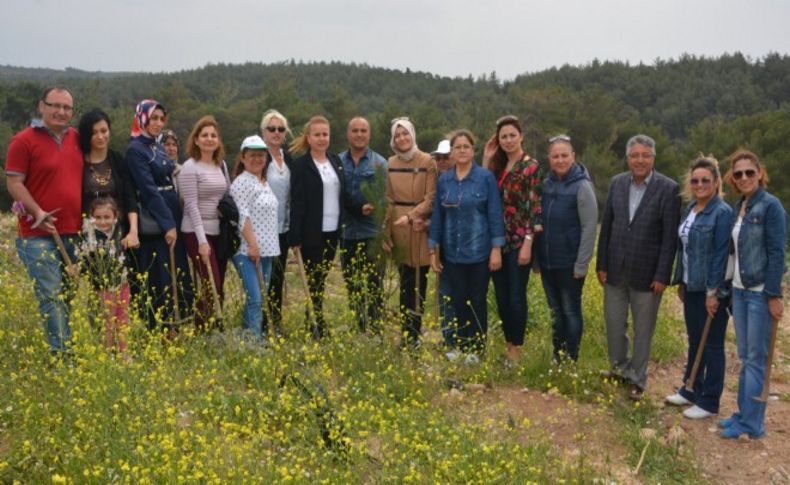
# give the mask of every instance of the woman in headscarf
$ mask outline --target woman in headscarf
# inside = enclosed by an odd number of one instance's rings
[[[428,248],[428,237],[425,231],[426,221],[430,219],[436,186],[437,174],[436,164],[430,154],[420,151],[417,145],[414,126],[408,118],[403,117],[392,120],[390,145],[395,153],[388,161],[387,194],[388,205],[385,219],[384,250],[391,251],[398,266],[400,281],[400,308],[403,336],[400,347],[418,348],[420,344],[421,325],[430,259]]]
[[[154,329],[159,325],[172,330],[172,323],[176,323],[172,295],[170,251],[172,247],[177,277],[177,289],[179,297],[179,308],[183,312],[191,307],[192,291],[185,248],[178,231],[182,218],[182,211],[172,178],[175,164],[167,155],[164,147],[155,140],[166,124],[166,110],[159,102],[147,98],[136,105],[130,141],[126,151],[126,162],[138,196],[139,206],[138,219],[140,246],[134,253],[134,266],[143,278],[133,278],[133,290],[144,313],[149,329]]]

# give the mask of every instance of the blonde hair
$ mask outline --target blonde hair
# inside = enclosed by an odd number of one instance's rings
[[[722,178],[720,173],[718,160],[710,154],[706,156],[700,153],[698,157],[693,160],[689,165],[689,169],[683,178],[682,189],[681,194],[684,200],[690,201],[694,199],[690,183],[692,171],[700,168],[708,170],[712,175],[716,190],[716,195],[723,196],[723,189]]]
[[[210,115],[206,115],[199,119],[194,126],[188,138],[187,145],[187,152],[190,157],[195,160],[199,160],[201,156],[200,149],[196,146],[196,141],[203,129],[207,127],[213,127],[217,132],[219,139],[219,143],[217,148],[212,155],[212,160],[218,166],[225,157],[225,152],[220,129],[218,123],[214,117]]]
[[[286,135],[294,136],[290,129],[289,124],[285,116],[275,109],[269,109],[263,114],[259,129],[261,135],[262,137],[266,128],[269,124],[272,119],[277,119],[281,121],[286,131]]]
[[[305,124],[302,133],[293,140],[289,146],[289,151],[293,153],[307,152],[310,148],[308,140],[308,136],[313,125],[319,124],[323,124],[330,126],[328,119],[320,115],[315,115],[308,120]]]

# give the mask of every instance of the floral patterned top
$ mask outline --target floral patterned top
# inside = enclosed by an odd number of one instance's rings
[[[543,178],[542,170],[538,161],[526,155],[521,161],[515,163],[509,172],[499,174],[498,183],[502,197],[505,228],[505,237],[506,241],[503,252],[520,249],[525,236],[534,232],[534,227],[542,224],[541,215],[541,197]]]

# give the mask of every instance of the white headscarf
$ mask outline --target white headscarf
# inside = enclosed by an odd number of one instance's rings
[[[391,135],[390,146],[399,158],[405,161],[410,161],[414,156],[418,150],[414,125],[407,119],[397,119],[393,121],[391,128]],[[395,135],[396,131],[399,126],[407,130],[411,137],[413,142],[412,146],[407,152],[402,152],[397,149],[395,143]]]

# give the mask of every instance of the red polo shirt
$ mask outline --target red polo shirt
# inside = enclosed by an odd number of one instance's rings
[[[57,219],[55,226],[60,234],[78,234],[81,227],[81,198],[83,167],[83,158],[79,145],[77,132],[72,128],[67,129],[59,143],[46,128],[31,126],[15,135],[9,145],[6,163],[6,171],[8,175],[25,174],[25,186],[39,206],[46,211],[61,209],[53,215]],[[31,223],[20,217],[18,226],[20,237],[45,236],[49,233],[38,229],[31,229]]]

